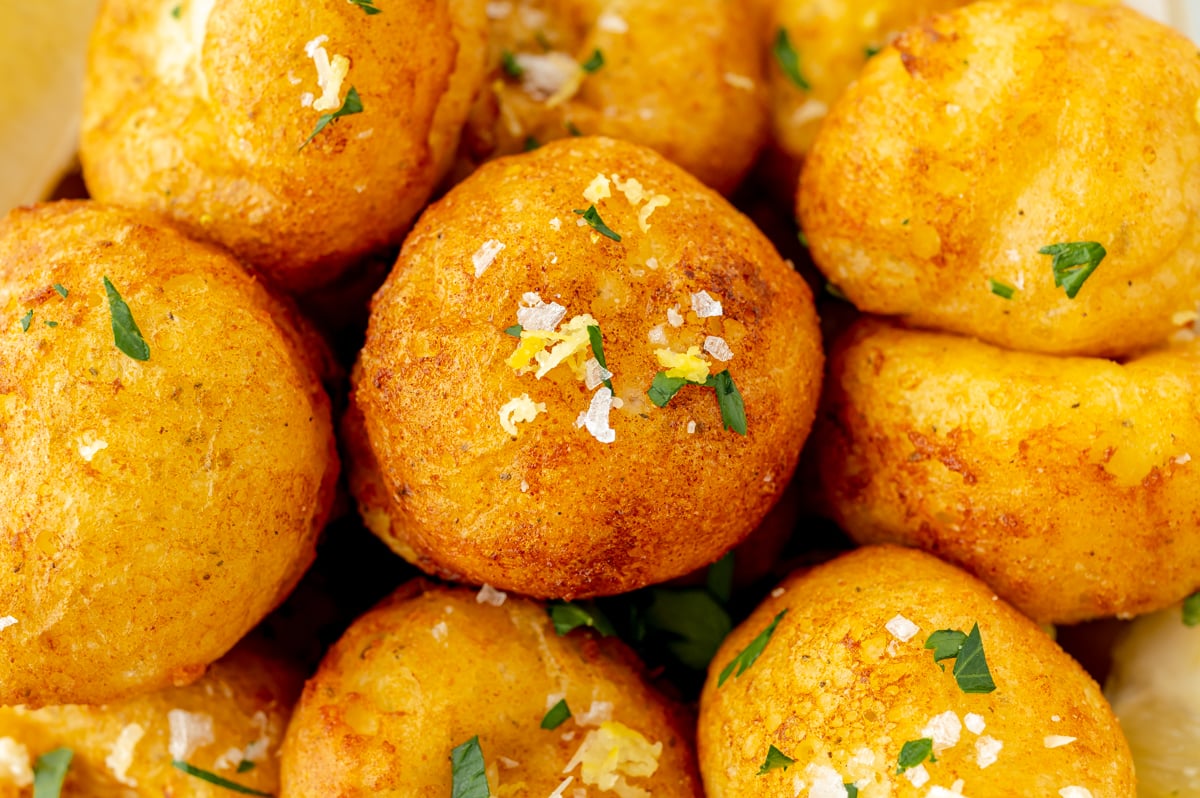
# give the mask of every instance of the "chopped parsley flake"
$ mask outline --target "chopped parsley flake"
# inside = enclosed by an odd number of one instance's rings
[[[811,86],[801,72],[798,54],[791,43],[789,35],[786,29],[781,27],[778,31],[772,48],[774,56],[785,75],[795,86],[803,90],[810,90]]]
[[[114,342],[117,348],[132,359],[146,362],[150,357],[150,350],[139,329],[128,306],[108,277],[104,275],[103,280],[109,305]]]
[[[783,754],[778,748],[771,744],[765,759],[758,771],[757,775],[761,776],[772,770],[781,768],[785,770],[793,764],[795,760]]]
[[[733,431],[743,436],[747,435],[747,423],[743,399],[735,384],[729,371],[726,370],[708,378],[704,385],[715,389],[721,413],[724,429]]]
[[[594,73],[605,65],[605,60],[601,49],[595,49],[590,57],[580,66],[586,73]]]
[[[368,15],[373,15],[381,13],[382,9],[374,6],[374,0],[349,0],[350,3],[360,8]]]
[[[56,321],[50,320],[44,321],[45,327],[53,328],[57,327],[59,323]]]
[[[250,760],[242,759],[237,766],[236,771],[239,774],[245,773],[251,771],[256,767],[256,763]]]
[[[53,289],[63,298],[67,298],[69,293],[68,289],[67,289],[62,285],[58,283],[53,284]]]
[[[31,308],[20,320],[20,324],[22,328],[23,332],[27,332],[33,319],[34,312]]]
[[[910,769],[922,764],[927,759],[931,762],[937,761],[933,754],[933,738],[921,738],[903,743],[903,745],[899,756],[897,774],[901,774]]]
[[[806,234],[803,230],[797,230],[797,238],[799,242],[806,250],[810,249],[810,245],[809,240]]]
[[[509,335],[515,337],[520,338],[523,328],[521,324],[515,324],[505,329],[504,332]]]
[[[515,55],[510,50],[503,50],[501,54],[501,65],[504,72],[509,76],[515,78],[520,78],[524,73],[524,69],[516,59]]]
[[[600,367],[608,371],[604,352],[600,327],[596,325],[589,325],[587,328],[590,344],[594,355]],[[612,391],[613,389],[611,379],[605,379],[602,383]]]
[[[176,5],[171,9],[170,13],[173,18],[177,20],[181,18],[181,5]]]
[[[1050,245],[1038,250],[1039,254],[1052,256],[1052,268],[1056,287],[1063,287],[1068,298],[1073,299],[1107,254],[1106,249],[1098,242],[1069,242]]]
[[[717,599],[723,603],[727,603],[731,599],[735,561],[735,552],[731,551],[709,567],[706,577],[706,585],[709,592]]]
[[[478,736],[475,736],[453,749],[450,756],[452,772],[452,798],[489,798],[491,792],[487,780],[483,756],[481,750]]]
[[[644,613],[644,620],[647,626],[665,634],[665,647],[678,661],[689,668],[700,671],[707,669],[721,644],[732,628],[732,622],[728,613],[707,590],[699,589],[671,590],[656,588],[651,591],[652,601]]]
[[[320,133],[329,125],[336,120],[346,116],[357,114],[363,112],[363,106],[356,88],[351,86],[342,105],[337,111],[320,116],[314,129],[299,149],[302,150]]]
[[[840,287],[831,282],[826,282],[824,287],[827,294],[836,299],[845,302],[849,302],[849,300]]]
[[[583,217],[583,218],[594,230],[616,242],[620,242],[622,237],[609,228],[602,220],[595,206],[591,205],[588,209],[584,210],[576,209],[572,212]]]
[[[684,378],[668,377],[665,372],[660,371],[655,376],[647,393],[652,402],[658,407],[664,407],[687,382]]]
[[[59,798],[64,781],[73,756],[73,750],[65,747],[60,747],[45,753],[38,757],[33,767],[34,782],[33,789],[33,798]]]
[[[601,636],[615,636],[616,632],[610,621],[593,602],[564,602],[551,604],[546,608],[558,635],[562,636],[581,626],[595,629]]]
[[[173,759],[172,766],[188,775],[230,791],[248,795],[261,796],[268,798],[273,798],[272,794],[254,789],[234,782],[185,762]]]
[[[993,692],[996,688],[988,667],[978,624],[975,623],[970,633],[965,634],[957,630],[939,630],[930,635],[923,647],[933,650],[935,662],[953,658],[955,662],[952,672],[961,690],[969,694],[983,694]]]
[[[1197,591],[1186,598],[1183,603],[1182,615],[1184,626],[1193,627],[1200,625],[1200,591]]]
[[[722,686],[731,674],[738,677],[752,666],[765,649],[779,623],[789,610],[784,609],[775,616],[771,623],[725,666],[719,675],[718,682],[718,687]],[[736,666],[736,673],[733,672]]]
[[[564,699],[558,701],[551,709],[547,711],[542,720],[540,726],[542,729],[549,730],[555,729],[573,715],[564,697]]]
[[[524,140],[523,148],[526,153],[540,148],[541,144],[536,137],[529,135]]]
[[[989,285],[992,293],[1004,299],[1008,300],[1012,299],[1016,290],[1014,286],[1008,284],[994,279],[989,279]]]
[[[857,786],[853,783],[846,783],[843,785],[847,793],[847,798],[858,798],[859,792]]]
[[[872,45],[868,45],[864,47],[864,54],[866,59],[870,59],[879,53],[882,48]]]
[[[570,120],[567,120],[564,124],[566,131],[573,137],[579,137],[583,135],[579,128]]]

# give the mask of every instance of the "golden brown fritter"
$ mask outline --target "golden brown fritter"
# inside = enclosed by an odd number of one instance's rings
[[[1134,798],[1134,772],[1127,744],[1096,683],[1037,626],[995,597],[986,585],[925,553],[893,547],[866,547],[807,572],[794,573],[727,638],[712,663],[701,700],[698,740],[701,770],[708,798],[793,798],[797,793],[833,797],[844,784],[856,785],[860,798],[945,798],[957,794],[983,798],[1022,796],[1106,796]],[[937,664],[925,641],[940,629],[957,632],[947,660]],[[777,621],[763,649],[748,667],[740,654]],[[794,762],[762,772],[772,746]],[[902,755],[906,745],[924,740],[926,757]],[[989,692],[979,674],[980,655],[995,689]],[[981,642],[976,655],[968,636]],[[966,693],[959,682],[979,691]]]
[[[364,423],[369,456],[357,458],[352,479],[369,526],[403,556],[432,572],[546,598],[612,594],[679,576],[718,558],[755,528],[787,483],[813,415],[822,359],[811,293],[757,230],[718,195],[649,150],[613,139],[582,138],[555,142],[534,152],[489,163],[427,211],[410,236],[393,273],[376,296],[353,396]],[[743,400],[747,435],[724,429],[722,402],[705,380],[727,373]],[[647,394],[659,372],[692,379],[661,409]],[[597,327],[615,395],[599,382],[588,326]],[[597,223],[622,239],[618,242],[590,226],[580,214],[594,205]],[[357,420],[351,415],[346,436],[353,442]],[[737,398],[723,389],[727,412]]]
[[[874,319],[858,323],[831,351],[827,392],[813,444],[829,514],[859,542],[894,542],[921,547],[962,565],[1031,617],[1042,622],[1070,622],[1107,615],[1144,613],[1176,602],[1200,585],[1200,541],[1195,534],[1200,498],[1200,408],[1200,342],[1190,341],[1119,365],[1108,360],[1015,353],[952,335],[909,331]]]
[[[68,202],[15,211],[0,224],[0,410],[0,616],[16,620],[0,632],[6,655],[0,659],[0,704],[94,703],[193,681],[285,596],[308,565],[333,496],[338,467],[328,403],[318,371],[323,345],[224,251],[194,242],[146,215],[87,202]],[[129,333],[121,307],[140,331],[135,342]]]
[[[252,2],[248,0],[107,0],[91,39],[81,153],[87,185],[94,198],[166,213],[194,237],[220,243],[289,291],[300,291],[328,283],[356,259],[380,247],[398,242],[450,165],[470,103],[484,75],[485,25],[484,0],[417,0],[352,3]]]
[[[566,796],[575,788],[668,798],[700,798],[689,724],[680,709],[648,686],[632,653],[615,638],[599,639],[587,630],[558,636],[542,604],[493,592],[440,588],[416,580],[356,622],[327,655],[316,676],[309,681],[289,727],[284,747],[282,798],[383,796],[441,798],[452,792],[451,749],[477,736],[492,796],[548,795],[566,781]],[[547,711],[564,699],[573,716],[551,729],[541,728]]]
[[[1126,355],[1159,343],[1176,329],[1180,313],[1193,313],[1200,299],[1200,60],[1187,38],[1124,7],[1099,8],[1063,2],[980,2],[912,27],[870,62],[826,118],[805,168],[798,195],[799,215],[817,265],[862,311],[903,317],[916,326],[968,334],[1008,348],[1061,354]],[[1042,249],[1071,244],[1056,255]]]

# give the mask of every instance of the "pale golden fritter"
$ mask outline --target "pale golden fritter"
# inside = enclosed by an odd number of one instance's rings
[[[194,242],[143,214],[83,201],[16,210],[0,224],[0,481],[0,617],[13,619],[0,633],[0,704],[94,703],[194,680],[284,597],[313,558],[316,538],[329,512],[338,468],[328,400],[320,381],[321,344],[292,314],[224,251]]]

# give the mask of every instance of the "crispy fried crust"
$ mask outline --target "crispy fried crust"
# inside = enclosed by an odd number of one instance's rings
[[[567,597],[619,593],[686,573],[717,558],[755,528],[787,483],[814,413],[822,359],[811,293],[755,228],[714,193],[651,151],[615,140],[584,138],[553,143],[527,155],[491,162],[426,212],[408,240],[392,276],[376,296],[354,395],[380,476],[354,478],[367,522],[396,550],[428,571],[543,597]],[[506,333],[527,291],[565,306],[567,318],[590,313],[599,325],[614,387],[624,405],[610,414],[616,441],[603,444],[576,425],[594,396],[565,364],[542,378],[520,376],[506,362],[519,342]],[[654,350],[702,345],[708,335],[724,337],[735,355],[725,364],[706,355],[715,373],[728,367],[745,401],[749,435],[725,431],[714,391],[697,385],[683,388],[665,409],[653,406],[646,393],[660,367]],[[618,189],[596,205],[604,222],[624,237],[619,244],[582,225],[574,211],[590,207],[582,193],[599,173],[639,180],[646,190],[671,199],[648,216],[648,232],[640,231],[637,208]],[[524,393],[547,409],[511,436],[500,426],[499,409]],[[702,290],[723,302],[723,316],[702,319],[691,310],[691,295]],[[477,278],[473,257],[489,239],[505,246]],[[681,327],[667,322],[670,308],[679,309]],[[375,469],[366,457],[353,468]]]
[[[1032,617],[1043,622],[1071,622],[1093,617],[1150,612],[1179,600],[1200,585],[1200,543],[1195,534],[1200,512],[1200,364],[1200,343],[1193,341],[1118,365],[1108,360],[1013,353],[956,336],[909,331],[875,320],[860,322],[831,351],[828,391],[812,445],[830,514],[860,543],[889,541],[922,547],[963,565]]]
[[[701,699],[698,743],[702,773],[709,798],[794,798],[796,778],[813,787],[819,780],[857,784],[864,795],[925,796],[936,786],[949,791],[960,778],[962,795],[997,798],[1019,795],[1056,795],[1067,786],[1082,786],[1095,796],[1134,796],[1134,768],[1119,726],[1095,682],[1036,625],[996,598],[986,585],[924,553],[893,547],[866,547],[808,572],[794,574],[727,638],[712,663]],[[978,623],[985,659],[997,689],[987,694],[964,694],[952,674],[953,660],[941,671],[924,645],[932,631],[950,629],[968,632]],[[896,771],[903,743],[930,736],[925,724],[949,711],[963,724],[968,713],[980,714],[986,726],[979,735],[962,727],[956,745],[935,751],[936,762],[924,762],[930,781],[919,789]],[[788,611],[753,666],[718,687],[720,672],[784,610]],[[787,771],[776,769],[758,776],[771,744],[796,761]],[[909,641],[901,642],[884,627],[899,614],[920,628]],[[981,770],[978,744],[986,736],[1002,743],[996,762]],[[1044,738],[1053,735],[1077,738],[1065,746],[1050,748]]]
[[[701,794],[692,746],[689,717],[648,685],[633,654],[615,638],[601,639],[584,630],[558,637],[542,605],[511,596],[499,607],[477,602],[475,591],[436,587],[418,580],[401,587],[392,597],[354,623],[326,657],[315,677],[308,682],[287,734],[282,761],[284,798],[450,795],[451,785],[450,749],[478,735],[493,796],[548,795],[565,779],[564,769],[591,729],[572,719],[552,731],[539,728],[553,697],[564,697],[575,716],[585,714],[595,701],[612,704],[611,718],[663,747],[653,777],[628,779],[629,784],[665,798],[698,798]],[[582,788],[580,769],[575,768],[573,786]]]
[[[323,348],[293,314],[222,250],[190,241],[145,214],[74,201],[15,211],[0,226],[0,439],[0,615],[18,620],[0,633],[6,653],[0,660],[0,704],[93,703],[194,680],[283,598],[313,558],[316,537],[330,510],[338,466],[327,397],[320,383]],[[151,351],[149,361],[138,362],[115,348],[105,275],[122,296]],[[18,321],[33,310],[27,333]]]
[[[903,317],[916,326],[969,334],[1008,348],[1061,354],[1126,355],[1164,341],[1179,323],[1177,313],[1194,311],[1200,298],[1200,125],[1196,115],[1200,68],[1194,45],[1179,33],[1123,7],[1099,8],[1067,3],[981,2],[913,26],[871,61],[827,117],[807,162],[798,193],[799,215],[817,265],[863,311]],[[1069,242],[1099,242],[1108,254],[1073,300],[1056,283],[1051,259],[1040,248]],[[993,293],[989,279],[1017,289],[1011,301]]]

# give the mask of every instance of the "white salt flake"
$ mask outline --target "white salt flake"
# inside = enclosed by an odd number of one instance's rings
[[[731,360],[734,354],[723,337],[711,336],[706,336],[703,346],[704,351],[708,352],[713,358],[719,361],[724,362]]]
[[[495,20],[505,19],[511,14],[513,6],[511,2],[495,1],[486,3],[486,14],[488,19]]]
[[[502,606],[505,602],[507,596],[505,592],[496,589],[485,583],[478,592],[476,596],[476,602],[480,604],[487,604],[496,607]]]
[[[696,429],[696,422],[690,419],[686,427],[687,434],[694,434]]]
[[[98,451],[108,448],[107,442],[100,439],[94,439],[89,435],[85,435],[78,444],[78,451],[81,457],[87,462],[91,462]]]
[[[620,34],[628,33],[629,28],[628,24],[624,18],[610,11],[605,11],[597,20],[596,24],[598,29],[608,32]]]
[[[505,248],[505,244],[495,239],[489,239],[482,244],[479,248],[472,256],[472,261],[474,268],[476,278],[480,278],[492,264],[500,252]]]
[[[134,787],[138,786],[136,780],[128,776],[128,770],[132,763],[136,745],[145,734],[145,730],[140,724],[130,723],[122,728],[105,759],[105,764],[117,781],[127,786]]]
[[[1065,746],[1075,742],[1077,738],[1069,736],[1057,735],[1049,735],[1044,738],[1044,746],[1049,749],[1057,748]]]
[[[926,794],[926,798],[958,798],[959,794],[952,790],[938,785],[932,785]]]
[[[924,765],[923,764],[908,769],[904,772],[904,776],[911,782],[914,787],[919,788],[929,781],[930,777]]]
[[[529,489],[529,485],[526,480],[522,480],[520,487],[521,492],[526,493]]]
[[[967,713],[964,717],[964,724],[968,730],[977,735],[981,734],[984,730],[986,726],[984,718],[980,715],[976,713]]]
[[[662,325],[660,324],[648,330],[648,339],[651,343],[665,345],[668,343],[666,335]]]
[[[520,762],[507,757],[501,756],[497,758],[501,765],[508,769],[513,769],[519,766]]]
[[[676,328],[681,327],[684,323],[684,317],[678,312],[678,305],[674,306],[666,311],[668,322],[671,326]]]
[[[1057,715],[1053,715],[1052,717],[1051,715],[1051,721],[1055,723],[1057,723],[1061,721],[1061,717]]]
[[[561,220],[557,217],[555,217],[550,220],[549,224],[552,229],[556,231],[561,230]]]
[[[957,795],[961,795],[963,790],[965,786],[965,780],[960,778],[955,780],[952,784],[950,789],[953,794]]]
[[[1,631],[17,623],[19,621],[13,616],[9,615],[7,616],[0,617],[0,631]]]
[[[933,752],[938,753],[957,744],[961,735],[962,723],[954,711],[946,711],[930,719],[924,728],[921,736],[933,739]]]
[[[526,305],[519,308],[516,313],[517,319],[524,330],[537,331],[554,330],[566,315],[566,307],[554,302],[544,303],[537,294],[527,293],[522,297]]]
[[[1186,464],[1192,460],[1189,452],[1174,458],[1174,463],[1180,465]]]
[[[770,595],[774,598],[778,598],[785,594],[785,589],[781,587],[777,587],[771,591]]]
[[[603,723],[612,720],[613,706],[612,702],[602,701],[593,701],[586,711],[575,715],[576,723],[581,726],[599,726]]]
[[[597,440],[602,443],[612,443],[615,439],[615,431],[609,425],[609,415],[612,407],[613,399],[612,391],[605,385],[599,389],[593,396],[587,411],[580,414],[576,423],[576,427],[584,427]]]
[[[180,709],[173,709],[168,712],[168,721],[170,733],[169,744],[169,752],[173,760],[186,761],[199,748],[212,744],[215,740],[212,716],[204,713],[193,713]]]
[[[563,52],[555,51],[542,54],[519,53],[515,57],[516,62],[520,68],[522,89],[535,100],[546,100],[565,91],[569,91],[571,84],[580,80],[581,68],[573,57]]]
[[[975,744],[977,765],[981,768],[986,768],[997,761],[999,753],[1003,747],[1003,743],[996,739],[986,735],[978,738]]]
[[[1078,786],[1068,786],[1059,790],[1059,795],[1063,798],[1093,798],[1092,794],[1088,789]]]
[[[709,295],[707,291],[701,291],[691,295],[691,304],[693,309],[700,318],[718,317],[723,315],[722,303]]]
[[[601,385],[604,381],[612,378],[613,373],[602,367],[599,363],[597,359],[593,357],[586,361],[584,365],[585,380],[584,380],[586,388],[590,391]]]
[[[1,737],[0,742],[0,781],[6,781],[22,788],[32,785],[34,780],[31,760],[27,747],[10,737]]]
[[[722,76],[725,83],[736,88],[748,91],[753,91],[756,85],[751,77],[733,73],[727,72]]]
[[[808,798],[846,798],[847,794],[843,780],[839,773],[831,767],[824,765],[810,765],[806,769],[805,774],[812,782],[808,794]]]
[[[921,629],[910,620],[901,614],[898,614],[885,624],[885,629],[894,637],[902,642],[909,642]]]

